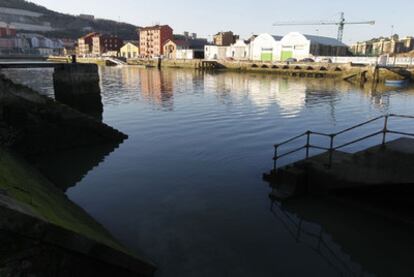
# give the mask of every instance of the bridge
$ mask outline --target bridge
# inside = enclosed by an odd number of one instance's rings
[[[0,62],[0,69],[12,69],[39,68],[54,68],[59,67],[63,64],[68,64],[66,63],[44,62]]]
[[[98,119],[98,120],[102,118],[103,107],[99,82],[99,77],[98,66],[94,64],[46,62],[0,62],[0,70],[15,69],[46,68],[50,68],[54,70],[53,75],[53,83],[55,99],[60,102]]]

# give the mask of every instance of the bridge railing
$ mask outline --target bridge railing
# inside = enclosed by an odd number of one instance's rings
[[[311,157],[310,153],[311,149],[323,150],[329,152],[329,159],[327,164],[330,169],[332,165],[334,151],[341,149],[377,136],[382,135],[382,145],[385,145],[387,141],[387,134],[392,134],[397,135],[414,137],[414,133],[404,132],[389,129],[389,119],[391,118],[414,119],[414,116],[391,114],[380,116],[335,133],[330,134],[326,133],[310,131],[310,130],[280,143],[274,145],[274,157],[273,159],[274,163],[273,167],[275,173],[277,170],[279,160],[285,157],[290,156],[305,149],[305,159],[309,159]],[[384,124],[382,130],[377,131],[339,145],[335,146],[336,138],[340,135],[347,133],[375,122],[381,121],[382,119]],[[302,138],[306,138],[306,143],[302,146],[280,154],[280,147],[286,145],[290,144]],[[329,145],[327,146],[312,145],[311,140],[313,136],[325,137],[329,139]]]

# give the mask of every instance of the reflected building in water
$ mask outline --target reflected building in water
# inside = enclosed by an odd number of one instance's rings
[[[262,109],[266,109],[276,104],[282,116],[287,117],[297,117],[305,108],[318,110],[328,107],[332,123],[336,121],[336,111],[337,103],[343,100],[349,93],[353,93],[357,90],[363,90],[367,93],[364,97],[369,97],[374,105],[380,112],[385,113],[389,111],[389,93],[392,92],[392,88],[381,86],[377,86],[376,90],[366,87],[361,88],[351,83],[340,80],[330,79],[317,79],[309,78],[305,79],[295,78],[287,78],[279,76],[260,74],[245,74],[230,72],[226,73],[206,73],[204,80],[205,88],[215,92],[220,102],[227,105],[248,101],[253,105]]]
[[[173,110],[174,106],[174,79],[175,75],[173,71],[167,70],[158,70],[152,69],[150,70],[140,70],[139,73],[141,93],[141,97],[142,97],[151,103],[156,105],[164,109],[169,110]]]
[[[277,104],[282,113],[288,116],[294,116],[300,113],[306,103],[306,95],[307,87],[305,82],[296,82],[290,79],[276,78],[273,76],[261,74],[257,74],[223,73],[225,74],[206,75],[205,80],[206,87],[209,87],[217,92],[217,95],[221,102],[228,103],[238,103],[242,101],[247,101],[258,108],[265,109]]]

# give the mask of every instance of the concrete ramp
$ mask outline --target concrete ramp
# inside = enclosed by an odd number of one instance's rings
[[[274,145],[273,170],[268,174],[264,174],[264,179],[268,181],[278,189],[282,186],[285,189],[277,194],[292,196],[292,190],[296,194],[313,192],[370,189],[380,188],[381,190],[390,189],[394,190],[403,187],[410,190],[414,183],[414,143],[414,133],[410,133],[409,130],[401,131],[393,129],[392,119],[405,120],[413,120],[414,116],[408,115],[386,114],[350,127],[335,133],[327,133],[308,131]],[[381,143],[378,145],[353,154],[340,151],[359,142],[382,136]],[[278,167],[279,159],[304,151],[305,159],[283,167]],[[354,130],[363,128],[376,122],[381,124],[382,128],[376,131],[368,130],[360,130],[361,135],[357,137],[349,133]],[[328,145],[313,145],[315,136],[328,138]],[[311,156],[311,149],[326,151],[318,156]],[[386,141],[389,134],[401,136],[393,141]],[[338,142],[338,135],[348,142]],[[297,147],[302,140],[306,141],[304,145]],[[281,151],[281,146],[285,146],[289,150]],[[297,145],[292,145],[293,141]],[[291,188],[286,190],[286,186]]]
[[[308,166],[311,170],[310,180],[315,183],[319,183],[328,189],[339,189],[352,187],[369,186],[379,186],[397,184],[395,185],[406,184],[414,184],[414,164],[409,161],[414,161],[414,139],[406,138],[402,138],[382,145],[373,147],[357,153],[353,154],[332,163],[330,168],[325,166],[319,161],[311,159]],[[333,156],[338,154],[334,152]],[[319,176],[323,177],[320,180]]]
[[[296,192],[341,190],[352,189],[404,185],[414,184],[414,139],[408,138],[401,138],[382,145],[376,146],[354,154],[337,151],[332,151],[332,163],[329,163],[331,153],[327,152],[322,154],[279,169],[271,174],[264,177],[271,182],[296,187]]]

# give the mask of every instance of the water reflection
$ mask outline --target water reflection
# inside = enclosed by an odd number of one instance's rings
[[[272,211],[278,215],[277,221],[269,211],[268,192],[261,182],[260,174],[271,167],[272,144],[308,130],[334,132],[386,112],[410,114],[414,103],[413,89],[401,90],[358,87],[350,83],[316,79],[288,79],[266,74],[212,73],[173,69],[162,70],[127,67],[101,67],[101,76],[104,110],[104,122],[128,134],[130,139],[109,158],[103,158],[105,151],[78,168],[79,159],[62,159],[61,168],[71,170],[75,173],[61,181],[64,188],[79,183],[67,190],[68,197],[84,208],[125,244],[155,261],[160,268],[157,276],[353,276],[357,274],[368,276],[412,276],[409,266],[414,247],[409,231],[379,217],[325,200],[303,199],[274,202]],[[281,221],[293,221],[286,218],[286,212],[294,222],[289,228]],[[407,128],[407,123],[397,123],[395,127]]]
[[[414,246],[414,240],[411,236],[414,227],[390,221],[384,218],[343,203],[338,203],[337,200],[320,197],[315,198],[309,197],[279,201],[271,195],[271,212],[283,225],[297,243],[306,245],[322,257],[331,266],[336,270],[339,276],[414,276],[414,269],[411,265],[412,253]]]
[[[174,89],[174,81],[175,77],[172,71],[150,70],[140,70],[139,73],[141,89],[141,96],[151,103],[159,106],[163,109],[168,110],[173,110],[174,106],[174,97],[173,93]]]
[[[79,183],[90,172],[104,162],[106,158],[118,148],[120,144],[107,144],[103,145],[92,146],[87,148],[80,148],[72,149],[69,151],[61,151],[41,156],[29,157],[34,166],[39,169],[39,171],[56,185],[56,186],[65,191]]]

